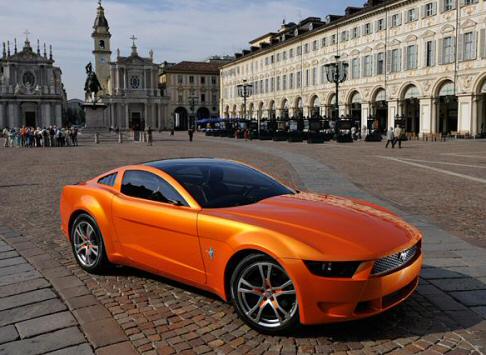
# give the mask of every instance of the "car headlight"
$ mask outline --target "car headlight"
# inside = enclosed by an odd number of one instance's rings
[[[351,278],[355,273],[361,263],[362,262],[357,261],[347,262],[330,262],[308,261],[303,261],[311,273],[315,275],[324,277],[347,278]]]

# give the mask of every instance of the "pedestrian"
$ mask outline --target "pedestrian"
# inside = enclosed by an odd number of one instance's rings
[[[153,141],[152,133],[153,135],[152,130],[150,126],[148,126],[147,131],[147,145],[152,146],[152,139]]]
[[[394,132],[393,127],[390,127],[388,131],[387,132],[387,142],[385,148],[389,148],[388,147],[390,143],[392,144],[392,148],[394,148],[395,143],[394,142]]]
[[[245,141],[248,141],[249,139],[249,131],[250,130],[246,129],[244,131],[244,137]]]
[[[10,131],[8,127],[7,127],[3,129],[2,134],[5,140],[4,145],[5,148],[9,147],[9,143],[10,137],[9,139],[10,134]]]
[[[78,142],[77,138],[78,134],[78,129],[75,127],[72,128],[72,134],[71,132],[72,136],[72,142],[74,146],[78,146]]]
[[[194,141],[193,140],[193,138],[194,132],[192,128],[189,128],[188,133],[190,142]]]
[[[399,125],[397,125],[394,131],[394,139],[393,147],[397,142],[398,144],[399,149],[401,149],[402,135],[402,130]]]

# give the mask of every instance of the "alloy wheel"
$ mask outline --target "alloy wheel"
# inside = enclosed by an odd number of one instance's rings
[[[80,263],[84,266],[89,268],[94,266],[97,262],[100,256],[100,241],[94,227],[88,222],[83,220],[78,223],[75,228],[73,237],[74,249],[77,258]]]
[[[298,306],[296,291],[293,283],[283,268],[274,263],[261,261],[249,265],[240,275],[237,281],[237,288],[236,293],[239,306],[248,319],[257,325],[266,328],[274,328],[281,327],[290,321],[294,316],[297,310]]]

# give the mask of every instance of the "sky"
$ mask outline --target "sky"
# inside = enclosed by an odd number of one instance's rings
[[[277,30],[284,19],[288,22],[296,22],[310,16],[323,17],[329,14],[343,14],[346,6],[361,6],[365,0],[167,0],[106,0],[102,2],[110,27],[112,52],[112,61],[116,55],[116,49],[120,48],[122,56],[130,54],[131,36],[135,34],[140,55],[147,57],[150,49],[154,49],[154,56],[157,63],[187,60],[204,60],[213,55],[231,55],[248,47],[249,41],[263,34]],[[42,43],[52,44],[55,65],[62,67],[63,81],[69,98],[84,98],[85,65],[94,59],[92,54],[93,42],[91,35],[93,23],[96,16],[97,0],[0,0],[0,42],[17,39],[19,47],[23,46],[26,29],[30,32],[29,38],[34,49],[38,38]]]

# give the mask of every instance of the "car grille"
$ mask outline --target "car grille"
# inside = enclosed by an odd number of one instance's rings
[[[403,251],[380,259],[375,262],[371,275],[373,276],[381,275],[395,271],[407,265],[411,261],[417,257],[420,253],[420,247],[418,244],[408,249]]]

